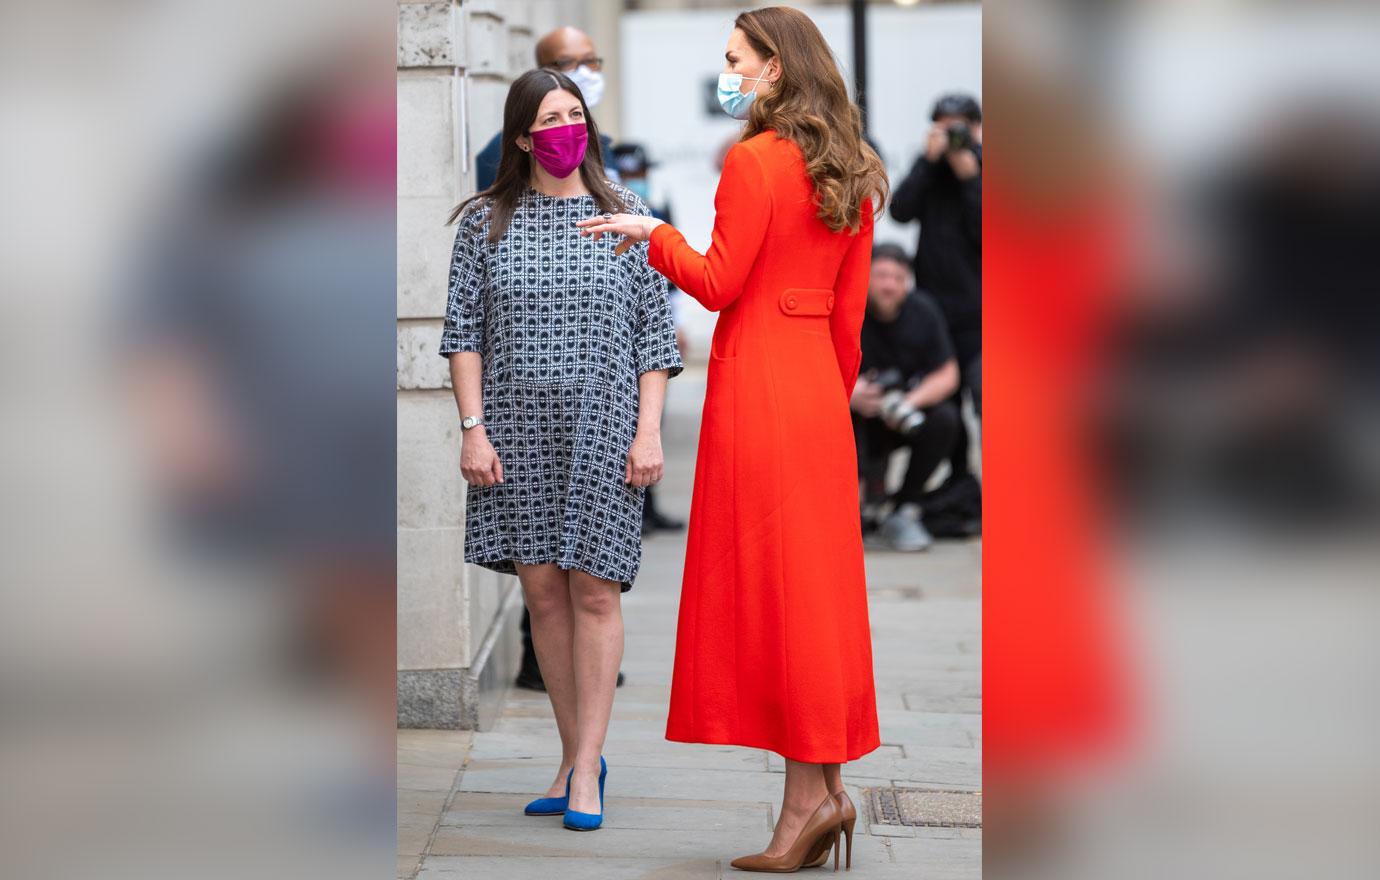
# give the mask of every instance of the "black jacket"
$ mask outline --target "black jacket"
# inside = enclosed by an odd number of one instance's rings
[[[952,330],[961,331],[979,327],[981,311],[981,173],[970,180],[959,180],[944,157],[932,164],[923,153],[893,194],[890,211],[896,221],[904,223],[918,220],[922,228],[914,260],[915,284],[935,296]],[[981,163],[981,150],[978,146],[976,152]]]

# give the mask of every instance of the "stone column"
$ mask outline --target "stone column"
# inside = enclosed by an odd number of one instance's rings
[[[481,729],[491,723],[516,672],[520,651],[521,596],[517,580],[463,562],[465,486],[459,470],[460,430],[445,360],[436,354],[446,302],[449,258],[455,230],[443,225],[451,207],[474,190],[473,157],[501,127],[502,107],[511,76],[532,66],[534,36],[564,20],[580,4],[486,0],[419,2],[399,0],[397,61],[398,193],[397,337],[398,523],[398,726]]]

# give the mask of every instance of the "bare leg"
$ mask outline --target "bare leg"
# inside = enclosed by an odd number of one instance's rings
[[[796,840],[800,831],[813,813],[829,792],[823,770],[824,765],[803,763],[786,758],[786,769],[783,801],[772,840],[765,852],[767,856],[778,856],[784,854]]]
[[[598,789],[601,756],[610,718],[616,685],[616,679],[624,648],[624,635],[619,584],[573,569],[569,572],[570,597],[574,620],[573,652],[577,699],[577,746],[569,809],[587,813],[601,813]]]
[[[840,793],[846,791],[841,776],[841,764],[822,764],[827,789],[832,793]]]
[[[573,611],[571,607],[568,573],[554,564],[527,565],[516,564],[531,619],[533,643],[545,686],[555,715],[562,746],[562,760],[554,779],[545,796],[564,797],[566,776],[575,763],[577,738],[577,708],[573,656]]]
[[[842,828],[846,843],[846,869],[851,869],[853,831],[856,824],[856,807],[848,796],[842,779],[840,763],[822,765],[827,788],[837,798],[841,795],[844,801],[842,806],[845,819]]]

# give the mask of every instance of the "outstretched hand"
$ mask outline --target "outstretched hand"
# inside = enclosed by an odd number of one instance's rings
[[[592,236],[597,242],[604,234],[624,236],[615,249],[614,254],[622,256],[634,243],[648,240],[653,229],[664,221],[648,216],[619,213],[608,215],[598,215],[575,222],[582,236]]]

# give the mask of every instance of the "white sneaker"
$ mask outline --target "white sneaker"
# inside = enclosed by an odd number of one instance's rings
[[[913,503],[903,503],[884,520],[880,528],[880,534],[893,550],[904,552],[915,552],[927,550],[934,540],[920,521],[920,506]]]

